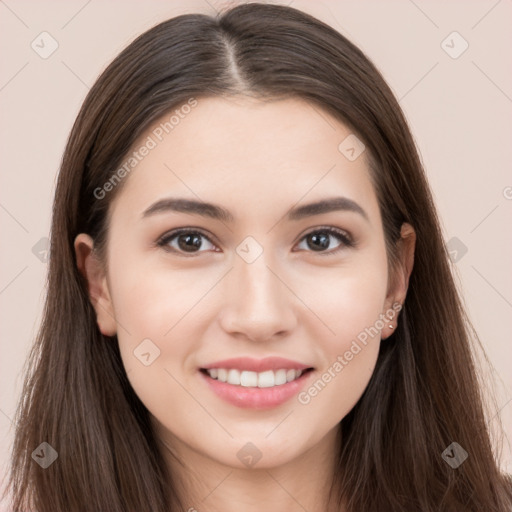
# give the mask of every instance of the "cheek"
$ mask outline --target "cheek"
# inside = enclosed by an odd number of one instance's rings
[[[218,272],[194,270],[173,269],[160,261],[156,262],[149,257],[119,265],[122,270],[118,272],[114,271],[112,278],[112,296],[116,319],[134,336],[154,337],[163,340],[170,336],[175,326],[183,327],[182,323],[189,324],[202,306],[202,300],[218,279]]]
[[[381,330],[384,325],[381,316],[383,301],[382,294],[371,286],[366,287],[354,281],[353,286],[345,286],[334,303],[325,303],[329,308],[324,310],[324,320],[332,332],[323,331],[324,335],[316,337],[318,350],[322,364],[317,370],[315,377],[310,384],[298,397],[298,401],[309,410],[308,421],[314,422],[313,417],[323,417],[327,424],[334,425],[343,419],[355,405],[363,393],[373,373],[379,351]]]
[[[141,401],[156,416],[163,411],[180,410],[190,405],[190,398],[180,385],[189,386],[190,369],[194,354],[201,348],[205,328],[214,316],[215,302],[212,288],[224,273],[226,269],[188,268],[173,268],[169,260],[146,256],[126,258],[122,256],[129,251],[123,250],[112,254],[109,268],[112,300],[116,319],[118,323],[118,340],[122,361],[131,385]]]
[[[116,304],[116,317],[122,318],[122,322],[126,329],[118,328],[118,339],[121,358],[130,383],[137,396],[148,410],[155,416],[163,415],[163,419],[170,425],[177,419],[171,415],[176,411],[185,410],[189,404],[187,398],[180,385],[183,381],[182,369],[189,356],[195,349],[190,340],[199,339],[192,329],[183,329],[192,316],[186,316],[186,299],[177,300],[178,292],[162,280],[155,279],[153,275],[146,273],[141,280],[132,280],[130,286],[117,288],[118,300]]]
[[[298,401],[304,408],[304,418],[311,423],[317,423],[316,418],[322,418],[322,422],[330,426],[337,424],[346,416],[357,403],[367,386],[374,370],[379,348],[379,340],[375,339],[369,344],[365,345],[355,341],[344,351],[337,354],[327,367],[321,369],[310,383],[298,396]]]
[[[353,407],[364,391],[372,375],[379,352],[381,331],[385,324],[382,315],[386,296],[387,284],[386,262],[385,257],[369,260],[362,266],[340,269],[335,279],[317,279],[314,293],[309,294],[307,303],[323,322],[316,322],[310,337],[316,341],[317,352],[322,363],[313,382],[298,398],[300,403],[310,408],[312,416],[327,412],[333,424],[341,420]]]
[[[324,270],[306,278],[301,287],[300,293],[305,297],[305,302],[324,324],[322,339],[325,351],[329,355],[350,349],[351,340],[358,338],[364,342],[365,334],[370,330],[375,338],[375,326],[380,333],[383,326],[380,316],[383,312],[387,291],[387,271],[385,254],[376,253],[375,256],[361,259],[353,264],[335,269]]]

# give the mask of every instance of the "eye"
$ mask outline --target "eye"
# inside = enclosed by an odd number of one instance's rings
[[[215,248],[216,247],[204,233],[188,228],[184,228],[166,234],[157,241],[157,245],[168,251],[180,253],[198,253],[200,249],[206,246],[206,250],[211,250],[211,247]]]
[[[350,236],[345,231],[330,227],[322,227],[305,235],[301,240],[305,240],[306,246],[311,247],[313,252],[321,252],[330,255],[335,254],[345,247],[354,247],[354,243]],[[332,238],[338,239],[339,243],[340,244],[333,249],[328,251],[324,250],[330,248]]]
[[[183,255],[190,254],[190,255],[202,252],[200,249],[218,251],[208,236],[200,231],[189,228],[182,228],[163,235],[157,242],[157,246],[164,248],[164,250],[177,253]],[[319,252],[331,255],[336,253],[345,247],[352,247],[355,245],[350,236],[345,231],[330,227],[322,227],[305,235],[302,239],[313,252]],[[333,249],[326,251],[331,245],[331,241],[333,238],[338,240],[339,244]]]

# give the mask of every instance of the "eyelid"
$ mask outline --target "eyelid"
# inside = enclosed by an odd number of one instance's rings
[[[306,236],[313,233],[321,231],[337,234],[344,237],[353,244],[354,240],[351,234],[346,230],[332,226],[328,225],[320,225],[322,226],[317,226],[308,230],[299,236],[299,241]]]

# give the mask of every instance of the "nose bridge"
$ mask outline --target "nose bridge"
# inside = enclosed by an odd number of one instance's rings
[[[279,298],[276,296],[283,292],[277,289],[279,283],[275,275],[271,270],[271,264],[268,257],[268,253],[263,252],[256,260],[250,263],[242,259],[235,265],[235,269],[238,281],[241,287],[252,300],[254,306],[261,302],[269,305]]]
[[[260,255],[253,260],[237,255],[231,277],[230,296],[226,297],[224,303],[225,310],[223,316],[225,323],[224,327],[229,331],[236,331],[245,333],[249,338],[269,338],[274,334],[290,329],[294,321],[292,294],[276,275],[277,273],[270,254],[263,250]]]

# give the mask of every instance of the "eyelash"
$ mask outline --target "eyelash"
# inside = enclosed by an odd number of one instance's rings
[[[165,234],[156,242],[157,247],[161,247],[166,251],[175,253],[185,257],[192,257],[205,251],[202,251],[187,253],[169,247],[168,245],[170,241],[182,234],[189,234],[202,236],[213,245],[216,245],[210,238],[210,237],[201,231],[194,228],[181,228]],[[341,242],[340,246],[330,251],[320,251],[316,252],[319,256],[333,255],[345,248],[351,248],[355,246],[355,244],[349,234],[341,230],[331,227],[320,227],[305,234],[299,241],[300,242],[310,235],[318,233],[322,233],[334,236]],[[306,251],[310,252],[316,253],[314,251]]]

